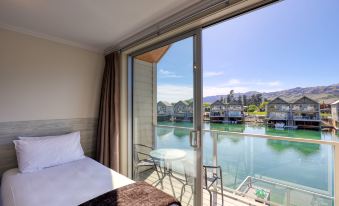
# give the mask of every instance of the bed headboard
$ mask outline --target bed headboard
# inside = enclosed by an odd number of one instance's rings
[[[68,133],[76,131],[80,131],[81,135],[81,143],[83,148],[86,155],[95,159],[96,149],[97,119],[92,118],[81,118],[77,119],[46,120],[21,121],[15,122],[0,122],[0,177],[2,176],[3,172],[11,168],[17,167],[17,161],[13,141],[15,139],[19,136],[38,136],[59,135]]]

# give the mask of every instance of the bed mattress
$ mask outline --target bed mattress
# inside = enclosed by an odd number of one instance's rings
[[[86,157],[84,159],[61,165],[45,169],[37,172],[29,173],[19,173],[18,169],[11,169],[4,173],[2,178],[1,193],[3,204],[2,206],[61,206],[73,206],[78,205],[112,190],[129,184],[134,183],[134,181],[104,166],[90,158]]]

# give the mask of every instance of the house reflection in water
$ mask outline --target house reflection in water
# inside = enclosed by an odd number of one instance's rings
[[[268,139],[267,141],[267,145],[271,147],[274,151],[281,152],[287,151],[288,149],[292,149],[304,155],[310,155],[316,153],[320,151],[320,144],[305,143],[280,140],[276,140]],[[266,135],[279,136],[294,138],[304,138],[320,140],[321,138],[321,133],[307,130],[278,130],[271,128],[266,128]]]

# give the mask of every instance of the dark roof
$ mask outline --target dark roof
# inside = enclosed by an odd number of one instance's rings
[[[306,96],[304,96],[300,98],[293,102],[295,104],[301,104],[308,103],[319,104],[318,102]]]
[[[289,104],[289,102],[288,102],[282,98],[280,97],[276,97],[276,98],[269,102],[268,104]]]
[[[165,105],[166,106],[171,106],[173,105],[166,101],[159,101],[158,104],[161,103]]]
[[[221,104],[225,105],[221,100],[217,100],[210,105],[212,106],[216,104]]]
[[[183,101],[180,101],[178,102],[174,105],[181,103],[187,105],[185,106],[189,106],[189,104],[187,102]]]

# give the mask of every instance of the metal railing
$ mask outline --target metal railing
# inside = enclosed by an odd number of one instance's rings
[[[276,140],[292,142],[305,143],[324,145],[328,145],[333,147],[333,159],[334,157],[333,166],[333,170],[334,182],[333,186],[334,190],[334,195],[333,197],[315,192],[302,189],[296,187],[288,186],[291,190],[292,189],[305,192],[322,197],[329,199],[334,200],[334,205],[339,205],[339,156],[339,142],[333,140],[311,139],[304,137],[294,138],[282,136],[267,135],[263,134],[258,134],[238,132],[224,131],[217,130],[203,129],[202,132],[208,132],[216,134],[232,135],[232,138],[245,138],[249,137],[265,139],[270,140]],[[230,198],[237,199],[242,202],[250,203],[252,205],[259,205],[254,201],[258,200],[267,204],[274,206],[279,204],[258,198],[255,198],[253,203],[252,201],[248,202],[248,198],[242,198],[247,195],[242,192],[233,189],[227,188],[223,188],[227,191],[231,192],[232,194],[236,194],[236,196],[230,195]],[[193,128],[186,127],[182,127],[166,125],[157,125],[154,127],[162,128],[183,129],[189,131],[194,131]],[[262,181],[268,181],[267,179]],[[279,182],[274,184],[280,184]]]

